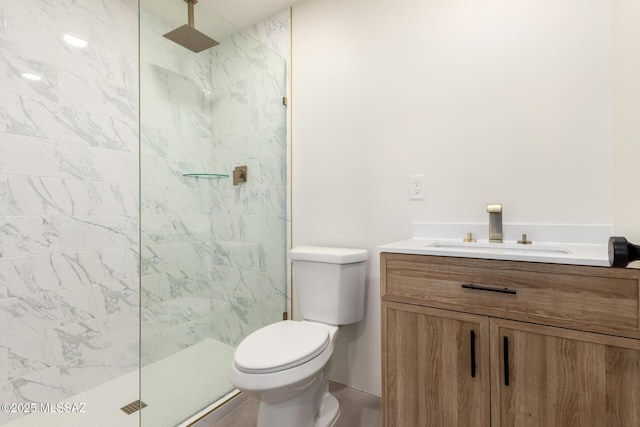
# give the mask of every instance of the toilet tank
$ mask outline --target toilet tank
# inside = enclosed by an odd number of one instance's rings
[[[341,325],[355,323],[363,319],[367,252],[363,249],[333,248],[327,247],[302,246],[291,249],[291,258],[293,266],[294,294],[297,291],[297,301],[300,314],[305,319],[336,325]]]

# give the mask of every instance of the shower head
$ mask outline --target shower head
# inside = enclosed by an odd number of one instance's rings
[[[164,37],[196,53],[197,53],[217,45],[220,43],[194,28],[194,5],[198,0],[184,0],[188,5],[188,23],[163,35]]]

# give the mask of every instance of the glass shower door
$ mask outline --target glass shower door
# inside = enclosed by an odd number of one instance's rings
[[[286,272],[286,107],[281,103],[285,93],[286,65],[283,59],[244,32],[233,32],[220,39],[221,44],[197,55],[162,37],[172,26],[167,17],[144,8],[144,1],[140,12],[141,136],[140,158],[141,168],[141,400],[147,405],[141,412],[141,426],[158,427],[175,425],[229,394],[234,389],[227,380],[235,348],[246,335],[267,324],[280,320],[286,308],[287,277]],[[232,171],[237,166],[247,166],[248,182],[233,186]]]

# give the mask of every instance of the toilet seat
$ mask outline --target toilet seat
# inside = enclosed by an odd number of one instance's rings
[[[316,357],[326,349],[330,342],[329,329],[312,323],[293,321],[281,321],[262,328],[254,332],[245,338],[236,349],[234,360],[235,366],[241,371],[249,373],[270,373],[285,370],[302,364]]]

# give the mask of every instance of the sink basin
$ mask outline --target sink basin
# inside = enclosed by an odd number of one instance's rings
[[[571,254],[571,251],[564,247],[548,245],[537,245],[535,244],[527,245],[512,243],[500,243],[454,242],[445,242],[437,241],[425,245],[425,247],[434,248],[439,248],[445,250],[471,252],[477,252],[501,254],[509,254],[530,255],[537,254],[541,255],[550,254]]]

